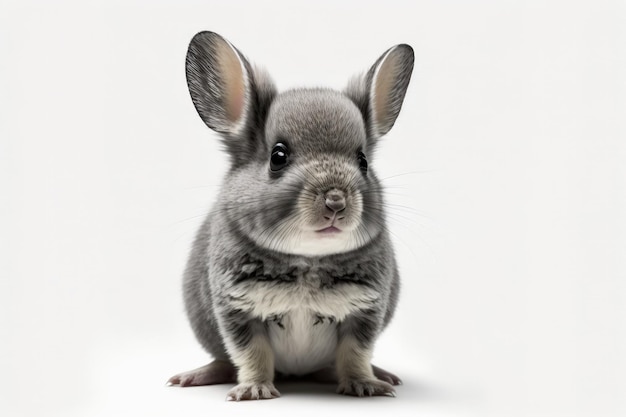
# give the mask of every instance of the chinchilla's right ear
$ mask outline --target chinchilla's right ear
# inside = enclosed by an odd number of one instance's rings
[[[257,132],[262,132],[268,109],[276,93],[276,88],[268,75],[257,69],[253,69],[243,55],[228,41],[216,33],[205,31],[195,35],[189,45],[186,60],[186,70],[187,82],[194,106],[207,126],[222,134],[227,149],[234,158],[234,162],[247,160],[256,149],[257,143]]]
[[[361,111],[366,122],[368,134],[368,147],[374,147],[379,137],[385,135],[393,126],[401,108],[412,73],[414,62],[414,53],[412,48],[405,44],[400,44],[389,49],[379,58],[366,74],[353,78],[344,92],[357,106]]]

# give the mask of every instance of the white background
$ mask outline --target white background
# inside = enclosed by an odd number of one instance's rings
[[[0,415],[64,416],[349,415],[619,416],[626,412],[626,3],[617,1],[463,1],[241,2],[196,1],[1,2],[0,17]],[[215,30],[272,73],[280,88],[323,85],[341,89],[350,76],[367,68],[391,45],[408,42],[416,51],[416,66],[401,115],[372,164],[386,181],[391,222],[404,284],[396,318],[378,343],[374,362],[399,374],[404,380],[396,398],[353,399],[334,395],[333,387],[279,384],[282,399],[246,404],[225,403],[226,386],[183,389],[163,387],[169,375],[198,366],[210,360],[192,336],[183,311],[179,282],[193,234],[217,193],[227,163],[215,135],[199,120],[187,92],[183,63],[189,40],[198,30]]]

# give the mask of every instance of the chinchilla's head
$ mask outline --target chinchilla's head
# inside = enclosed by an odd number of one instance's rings
[[[322,256],[355,250],[375,239],[385,227],[381,186],[373,169],[372,156],[377,140],[391,129],[400,110],[413,68],[413,50],[407,45],[397,45],[385,52],[367,73],[352,80],[344,92],[322,89],[297,89],[278,94],[271,80],[264,72],[252,67],[240,52],[221,36],[211,32],[200,32],[191,40],[187,56],[187,80],[193,102],[203,121],[220,135],[231,160],[231,165],[218,199],[214,221],[226,222],[262,247],[284,253],[308,256]]]

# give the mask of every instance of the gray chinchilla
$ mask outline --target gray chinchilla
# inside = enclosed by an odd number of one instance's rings
[[[171,377],[170,384],[185,386],[238,382],[228,394],[230,401],[279,397],[274,378],[294,376],[338,383],[338,392],[355,396],[393,395],[400,378],[370,363],[375,341],[390,320],[396,306],[399,289],[398,272],[386,225],[382,189],[370,161],[379,138],[392,128],[400,110],[413,68],[414,56],[412,48],[402,43],[386,51],[364,75],[354,78],[343,92],[326,89],[297,89],[278,94],[268,74],[252,66],[234,46],[215,32],[200,32],[191,40],[186,59],[186,74],[191,97],[200,117],[210,128],[220,133],[231,163],[214,207],[197,234],[184,276],[184,299],[189,320],[199,342],[216,359],[206,366]]]

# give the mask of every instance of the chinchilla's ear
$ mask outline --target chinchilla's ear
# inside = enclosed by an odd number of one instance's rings
[[[186,60],[186,70],[187,82],[194,106],[207,126],[223,135],[228,150],[236,159],[245,158],[247,153],[255,149],[256,132],[262,131],[268,108],[276,93],[276,88],[268,75],[257,69],[253,69],[243,55],[228,41],[216,33],[205,31],[195,35],[189,45]]]
[[[369,140],[374,141],[381,136],[386,134],[393,126],[400,111],[411,76],[414,62],[414,55],[413,50],[409,45],[401,44],[391,48],[381,56],[366,74],[353,78],[346,89],[345,94],[354,101],[363,114],[367,125]]]

